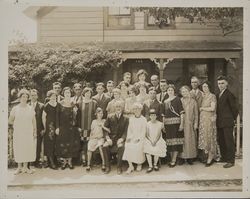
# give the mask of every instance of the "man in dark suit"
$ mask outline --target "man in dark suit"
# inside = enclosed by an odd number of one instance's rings
[[[42,121],[42,116],[44,105],[43,103],[38,102],[38,92],[36,89],[32,89],[30,92],[30,100],[31,98],[30,104],[33,108],[35,110],[35,114],[37,130],[37,142],[36,159],[34,165],[35,167],[40,168],[42,167],[40,161],[40,156],[42,147],[42,143],[44,132],[44,127]]]
[[[161,81],[160,79],[160,88],[161,92],[158,94],[157,95],[157,100],[161,102],[162,103],[169,97],[167,93],[168,84],[167,83],[166,79],[162,79]]]
[[[235,165],[235,143],[233,133],[234,124],[238,114],[238,108],[236,104],[236,100],[234,95],[227,89],[228,83],[227,78],[224,76],[218,76],[217,81],[220,92],[217,96],[217,122],[218,136],[218,140],[222,157],[222,161],[224,161],[227,163],[222,167],[227,168],[229,168]]]
[[[79,83],[75,83],[73,86],[73,90],[75,95],[72,97],[71,98],[72,102],[80,108],[80,107],[82,103],[83,98],[82,93],[82,85]]]
[[[111,80],[110,79],[107,83],[106,87],[107,91],[105,94],[106,96],[112,99],[115,98],[113,96],[114,82]]]
[[[158,75],[152,75],[150,79],[151,80],[151,84],[155,89],[157,94],[161,92],[159,83],[159,79]]]
[[[60,82],[54,82],[53,85],[53,89],[57,94],[57,102],[59,102],[63,100],[64,98],[61,94],[62,89],[61,84]]]
[[[105,174],[109,173],[111,169],[110,164],[110,157],[111,153],[117,153],[117,173],[120,174],[122,173],[122,158],[124,151],[124,145],[127,133],[128,124],[129,122],[128,118],[124,117],[123,114],[124,102],[122,101],[118,101],[116,102],[115,103],[115,114],[108,117],[104,125],[104,126],[110,130],[109,137],[106,142],[105,142],[103,147],[103,151],[105,162],[106,169]]]
[[[91,98],[97,102],[97,107],[103,108],[102,109],[104,114],[103,118],[106,118],[107,116],[107,112],[106,110],[108,103],[112,100],[104,94],[105,87],[104,83],[100,82],[101,83],[97,83],[96,88],[97,94]]]
[[[156,99],[156,91],[155,87],[150,87],[149,90],[148,95],[149,93],[149,99],[144,102],[142,113],[147,119],[147,120],[151,119],[149,117],[150,114],[149,113],[150,109],[154,109],[156,113],[157,117],[158,122],[159,121],[162,121],[163,105],[163,104]]]

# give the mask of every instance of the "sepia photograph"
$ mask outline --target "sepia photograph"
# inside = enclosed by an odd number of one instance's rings
[[[45,198],[126,197],[150,197],[146,193],[159,194],[158,197],[168,197],[177,191],[179,197],[210,197],[216,193],[226,193],[233,198],[244,192],[244,162],[248,155],[243,151],[243,141],[247,132],[243,132],[244,106],[243,72],[245,67],[244,22],[245,9],[243,5],[235,6],[196,6],[192,5],[178,6],[159,5],[145,6],[144,4],[131,6],[122,4],[97,5],[57,4],[34,4],[27,1],[13,0],[5,3],[12,21],[8,37],[8,66],[5,74],[8,78],[7,115],[5,122],[8,127],[6,134],[6,161],[7,167],[5,178],[7,193],[4,198]],[[244,150],[249,150],[249,144]]]

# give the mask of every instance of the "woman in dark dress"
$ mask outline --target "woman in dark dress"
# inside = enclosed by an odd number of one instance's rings
[[[44,128],[45,126],[44,143],[44,154],[47,158],[49,166],[52,169],[57,169],[55,162],[54,163],[55,157],[55,142],[56,138],[55,134],[56,124],[56,116],[58,108],[57,97],[57,93],[53,90],[51,90],[47,92],[47,98],[49,101],[45,104],[42,117]]]
[[[170,84],[168,87],[167,92],[169,96],[169,98],[164,101],[164,122],[166,133],[167,152],[169,152],[171,157],[171,161],[169,165],[171,167],[175,167],[176,165],[176,160],[178,153],[184,152],[183,151],[184,136],[183,127],[183,118],[184,110],[182,104],[182,103],[179,97],[175,96],[175,89],[174,85]]]
[[[65,87],[63,90],[64,99],[60,102],[57,115],[56,130],[57,137],[56,140],[56,153],[57,157],[62,158],[62,164],[61,169],[65,169],[67,165],[68,165],[70,169],[74,168],[72,164],[72,158],[77,156],[78,152],[79,152],[80,142],[80,131],[81,133],[80,125],[79,108],[71,102],[71,91],[69,87]]]

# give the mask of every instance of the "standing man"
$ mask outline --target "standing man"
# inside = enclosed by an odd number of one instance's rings
[[[127,83],[129,85],[128,88],[130,89],[132,85],[131,86],[131,82],[132,76],[130,72],[125,72],[123,75],[123,81]]]
[[[151,79],[151,85],[154,87],[157,94],[161,92],[159,84],[159,80],[158,75],[152,75],[150,79]]]
[[[80,107],[82,103],[83,98],[82,93],[82,85],[79,83],[75,83],[73,86],[73,90],[75,95],[71,98],[72,102],[76,105]]]
[[[105,172],[106,174],[110,172],[111,169],[110,162],[111,153],[116,153],[117,155],[117,174],[121,174],[122,172],[122,158],[124,151],[124,145],[126,138],[128,125],[129,121],[128,118],[127,118],[123,116],[124,102],[122,101],[118,101],[116,102],[115,103],[115,114],[108,117],[104,125],[104,126],[110,130],[109,136],[110,140],[106,141],[103,146],[103,150],[106,169]]]
[[[149,118],[150,114],[150,110],[153,109],[154,109],[156,114],[157,118],[158,121],[162,121],[163,108],[163,104],[156,99],[156,91],[155,87],[150,87],[149,90],[148,95],[149,93],[149,99],[144,102],[142,113],[146,118],[147,120],[151,119]]]
[[[191,79],[191,84],[192,90],[190,92],[191,96],[196,100],[198,106],[198,110],[200,109],[202,101],[203,96],[201,95],[203,94],[201,90],[198,88],[200,84],[200,83],[199,79],[195,76],[194,75]]]
[[[162,79],[161,81],[160,79],[160,88],[161,92],[157,94],[157,100],[161,102],[162,103],[169,97],[167,93],[167,91],[168,85],[166,79]]]
[[[198,113],[200,110],[200,109],[202,102],[203,96],[203,92],[198,88],[200,84],[200,79],[199,81],[198,77],[194,76],[192,77],[191,78],[191,84],[192,90],[190,92],[191,97],[192,97],[196,100],[198,107]],[[206,162],[206,156],[203,150],[198,149],[198,152],[197,159],[201,162]],[[200,143],[198,142],[199,138],[198,136],[199,134],[198,129],[196,132],[197,132],[197,143]],[[198,117],[198,124],[199,122],[199,116]],[[199,115],[201,114],[197,114]],[[198,148],[198,146],[196,147]],[[198,125],[199,127],[199,124]]]
[[[107,83],[106,87],[107,91],[105,94],[105,95],[111,99],[115,98],[113,96],[114,82],[111,80],[110,79]]]
[[[104,83],[101,82],[96,84],[96,90],[97,94],[94,96],[93,97],[93,101],[94,99],[97,103],[97,107],[103,108],[102,109],[104,114],[103,118],[105,119],[107,116],[107,112],[106,110],[108,103],[112,100],[104,94],[105,87]]]
[[[61,84],[60,82],[54,82],[53,85],[53,89],[57,94],[57,101],[59,104],[61,100],[62,101],[64,98],[61,94],[62,89]]]
[[[42,168],[42,166],[40,160],[42,145],[43,136],[45,131],[44,132],[44,127],[42,121],[42,115],[44,107],[44,104],[39,102],[38,101],[38,92],[36,89],[32,89],[30,92],[30,96],[31,100],[30,104],[33,109],[34,109],[35,113],[36,122],[37,130],[37,144],[36,155],[36,159],[34,163],[34,166],[37,168]]]
[[[227,88],[228,84],[227,78],[224,76],[218,76],[217,81],[220,92],[217,96],[217,120],[218,136],[218,140],[220,148],[222,159],[222,161],[224,161],[227,163],[222,167],[226,168],[229,168],[235,165],[235,145],[233,133],[234,124],[238,114],[238,110],[235,97]]]

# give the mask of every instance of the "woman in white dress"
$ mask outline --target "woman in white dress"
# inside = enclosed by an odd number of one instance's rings
[[[13,125],[13,137],[14,159],[18,163],[18,167],[14,174],[18,174],[22,172],[30,174],[34,172],[28,168],[28,162],[34,162],[36,158],[36,138],[37,134],[36,130],[36,126],[35,111],[27,102],[29,98],[29,90],[23,89],[19,91],[18,96],[21,102],[11,110],[9,120],[9,124]]]
[[[145,117],[141,115],[141,113],[143,106],[139,103],[135,103],[134,106],[134,113],[135,115],[129,118],[129,123],[128,127],[126,140],[125,144],[125,148],[123,156],[123,160],[129,161],[128,162],[129,166],[126,173],[130,173],[135,170],[134,169],[133,163],[137,164],[137,168],[135,169],[140,172],[142,168],[142,164],[145,160],[145,155],[143,151],[144,141],[146,133],[147,121]]]
[[[137,96],[136,98],[137,91],[136,87],[132,86],[131,87],[129,90],[129,99],[128,97],[125,101],[125,104],[124,115],[128,117],[130,117],[134,115],[134,113],[133,109],[134,105],[137,101]]]
[[[148,173],[152,172],[153,170],[158,171],[159,169],[157,165],[160,156],[161,157],[165,157],[166,155],[166,142],[163,140],[162,135],[162,130],[164,130],[164,126],[163,123],[157,120],[156,110],[155,109],[151,109],[149,112],[150,121],[147,123],[147,127],[146,138],[144,144],[144,152],[146,155],[147,160],[149,165],[147,172]],[[152,161],[152,156],[154,156],[154,166],[153,168]]]

